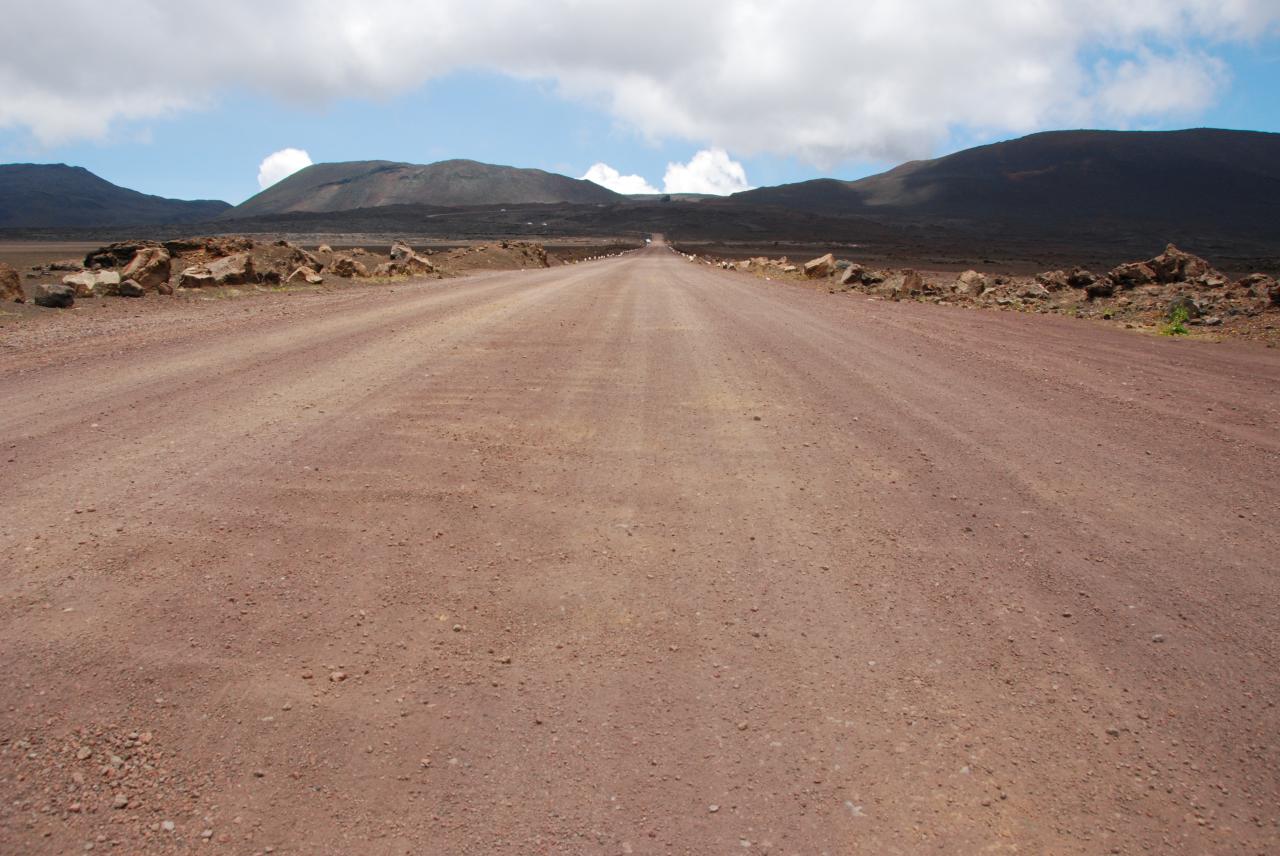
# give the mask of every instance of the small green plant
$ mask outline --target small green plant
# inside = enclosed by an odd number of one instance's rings
[[[1168,322],[1160,328],[1161,334],[1170,336],[1187,335],[1189,332],[1185,324],[1189,317],[1189,313],[1186,307],[1180,305],[1174,307],[1169,313],[1168,318]]]

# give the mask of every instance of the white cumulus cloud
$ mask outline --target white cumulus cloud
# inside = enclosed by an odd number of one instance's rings
[[[207,108],[228,92],[249,92],[291,105],[321,105],[337,99],[384,99],[464,69],[548,83],[558,95],[597,107],[646,138],[721,146],[740,155],[783,154],[821,166],[851,159],[895,159],[927,155],[948,139],[1100,124],[1124,127],[1189,119],[1221,97],[1230,80],[1223,65],[1240,46],[1280,35],[1280,2],[1269,0],[841,0],[655,0],[639,5],[607,0],[434,0],[430,3],[380,0],[120,0],[111,13],[156,44],[200,44],[218,49],[186,51],[178,62],[166,51],[117,51],[106,64],[94,50],[66,50],[101,42],[102,6],[99,0],[47,0],[8,4],[0,34],[0,128],[19,128],[45,144],[108,136],[114,125]],[[280,33],[288,33],[289,59],[281,62]]]
[[[268,155],[260,164],[258,174],[258,183],[260,188],[264,190],[298,171],[312,165],[313,161],[305,150],[294,148],[286,148]]]
[[[591,166],[581,178],[593,182],[616,192],[624,194],[655,194],[659,192],[657,188],[650,185],[646,179],[639,175],[623,175],[616,169],[602,162]]]
[[[664,176],[664,192],[669,193],[688,193],[726,195],[750,189],[744,168],[740,163],[733,161],[723,149],[714,148],[698,151],[687,164],[669,163]]]

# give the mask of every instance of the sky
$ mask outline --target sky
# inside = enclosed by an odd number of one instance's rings
[[[360,0],[220,0],[116,0],[106,12],[99,0],[46,0],[9,7],[0,37],[0,162],[74,163],[125,187],[176,198],[219,198],[236,204],[310,162],[381,159],[425,163],[454,157],[543,169],[597,181],[621,192],[721,192],[825,176],[854,179],[895,165],[1037,131],[1083,127],[1144,130],[1205,126],[1280,132],[1280,0],[736,0],[650,0],[642,4],[580,0]]]

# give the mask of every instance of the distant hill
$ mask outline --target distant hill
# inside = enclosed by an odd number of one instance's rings
[[[236,218],[299,212],[320,213],[396,205],[460,206],[538,203],[615,203],[626,198],[592,182],[538,170],[486,164],[468,160],[451,160],[425,165],[379,161],[365,161],[315,164],[291,175],[223,215]]]
[[[228,203],[217,201],[184,201],[148,195],[112,184],[83,168],[59,164],[0,164],[0,228],[26,228],[143,225],[197,222],[211,220],[231,207]]]
[[[774,205],[812,213],[868,216],[940,223],[945,221],[1007,223],[1020,230],[1093,227],[1112,222],[1129,229],[1170,224],[1185,230],[1206,229],[1217,235],[1239,229],[1256,235],[1260,230],[1280,231],[1280,133],[1198,129],[1164,132],[1063,131],[1049,132],[967,150],[933,160],[909,162],[885,173],[852,182],[824,179],[757,189],[733,195],[735,203]]]

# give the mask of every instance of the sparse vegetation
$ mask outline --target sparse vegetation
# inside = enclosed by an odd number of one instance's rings
[[[1160,327],[1160,333],[1163,335],[1175,336],[1190,334],[1185,324],[1189,317],[1189,313],[1186,307],[1182,306],[1176,306],[1170,312],[1168,316],[1168,322]]]

